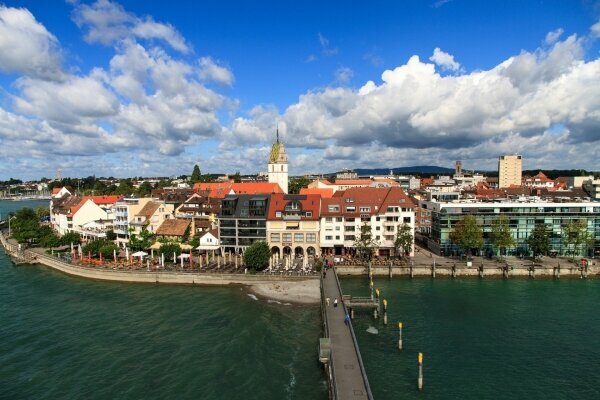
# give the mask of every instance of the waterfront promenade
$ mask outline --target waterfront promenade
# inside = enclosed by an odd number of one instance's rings
[[[343,302],[341,288],[335,270],[330,269],[323,280],[323,296],[330,299],[328,306],[325,302],[324,322],[331,342],[330,366],[332,378],[331,385],[334,399],[373,399],[371,392],[351,323],[347,326],[344,321],[345,316],[348,312]],[[337,297],[339,306],[334,307],[334,301]]]

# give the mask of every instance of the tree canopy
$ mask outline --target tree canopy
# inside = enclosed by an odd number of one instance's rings
[[[502,250],[506,251],[505,250],[510,247],[514,246],[516,242],[512,235],[509,224],[509,220],[505,215],[501,215],[501,216],[493,221],[491,229],[491,242],[494,248],[498,250],[500,254],[499,254],[502,260]]]
[[[547,254],[550,249],[550,241],[549,237],[548,228],[545,224],[536,224],[532,232],[527,239],[527,241],[530,251],[532,251],[534,259],[540,257],[538,256]]]
[[[397,250],[403,249],[401,254],[405,255],[411,251],[413,246],[414,240],[411,227],[407,224],[403,224],[398,226],[398,230],[394,244]]]
[[[465,215],[455,226],[449,238],[470,256],[473,249],[480,249],[484,246],[483,232],[482,228],[478,225],[475,217],[471,215]]]
[[[563,242],[571,254],[573,259],[579,252],[580,249],[583,254],[592,243],[593,245],[594,237],[587,232],[587,221],[584,219],[579,219],[577,220],[571,221],[562,229],[563,233]]]
[[[360,234],[356,238],[354,243],[358,256],[362,259],[367,261],[371,260],[376,248],[379,246],[379,242],[374,239],[372,234],[372,230],[370,224],[364,223],[361,227]]]
[[[192,184],[197,183],[201,181],[201,172],[199,167],[196,163],[196,165],[194,165],[190,180],[191,185]]]
[[[270,250],[268,244],[264,241],[256,241],[245,250],[244,255],[244,262],[247,268],[259,271],[263,270],[268,267],[269,263],[270,254]]]
[[[290,179],[289,184],[288,192],[291,194],[298,194],[302,188],[307,187],[310,182],[306,177],[298,177]]]

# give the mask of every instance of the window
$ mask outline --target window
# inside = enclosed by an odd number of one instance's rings
[[[339,209],[340,211],[339,205],[329,205],[328,207],[328,211],[331,212],[339,212]]]
[[[404,223],[409,224],[411,223],[411,217],[404,217],[403,220]]]
[[[340,227],[338,226],[336,226],[335,229],[336,231],[340,231]]]
[[[336,217],[336,222],[343,222],[343,217]]]
[[[325,220],[327,222],[332,222],[332,217],[326,217]]]
[[[346,198],[345,202],[346,201],[348,203],[353,203],[353,198]]]
[[[378,235],[376,236],[375,237],[376,240],[380,240],[380,236]]]
[[[290,233],[283,233],[282,236],[283,239],[282,240],[283,242],[287,242],[288,243],[292,241],[292,234]]]
[[[359,208],[360,212],[370,212],[371,210],[371,208],[369,207],[361,207]]]
[[[307,211],[305,214],[305,216],[310,218],[311,216],[312,218],[312,211]]]
[[[375,230],[378,231],[380,231],[380,226],[376,226]]]
[[[380,217],[376,217],[376,221],[380,221]]]
[[[279,218],[283,217],[282,216],[282,212],[281,211],[277,211],[276,213],[276,217]]]
[[[278,233],[271,233],[271,241],[274,242],[279,242],[280,240],[280,234]]]
[[[314,233],[307,233],[306,236],[306,242],[309,243],[315,243],[316,241],[316,234]]]
[[[346,206],[346,211],[349,212],[354,212],[356,211],[356,207],[354,206],[348,206],[347,208]]]
[[[294,236],[294,241],[297,242],[303,242],[304,240],[304,234],[302,233],[295,233]]]
[[[336,237],[335,235],[336,240],[340,240],[340,236],[338,234]]]
[[[333,240],[333,237],[331,236],[325,236],[325,240]]]

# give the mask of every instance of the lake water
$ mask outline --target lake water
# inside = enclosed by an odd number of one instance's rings
[[[373,394],[377,400],[422,398],[435,399],[600,399],[600,279],[558,279],[439,279],[383,279],[375,279],[375,285],[389,302],[389,325],[384,326],[382,320],[375,321],[365,310],[357,314],[354,325]],[[342,279],[344,293],[369,296],[368,279]],[[424,352],[424,392],[417,392],[417,352]],[[397,349],[399,320],[403,322],[404,351]],[[380,332],[376,336],[366,331],[372,325]]]
[[[320,320],[318,307],[289,306],[253,300],[242,288],[139,285],[99,282],[70,277],[42,267],[14,267],[0,250],[0,399],[147,399],[327,399],[326,384],[317,356]],[[596,279],[436,279],[380,279],[374,281],[389,303],[389,326],[365,312],[358,312],[354,324],[371,387],[376,399],[600,399],[600,281]],[[368,279],[342,279],[344,293],[368,295]],[[416,389],[418,351],[425,353],[425,391],[419,394]],[[36,207],[48,202],[0,202],[1,215],[23,206]],[[397,351],[397,321],[404,322],[404,351]],[[373,325],[379,334],[366,332]]]

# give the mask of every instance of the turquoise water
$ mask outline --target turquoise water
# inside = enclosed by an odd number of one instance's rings
[[[376,279],[375,284],[389,303],[389,325],[385,326],[380,318],[377,322],[365,311],[358,313],[354,325],[374,397],[378,400],[422,398],[433,399],[600,399],[600,280],[563,279],[559,280],[499,279],[392,279]],[[368,295],[368,280],[364,279],[342,279],[344,294]],[[424,390],[421,394],[417,390],[417,352],[424,352]],[[403,321],[404,351],[397,351],[398,321]],[[373,325],[380,331],[376,336],[365,331]]]
[[[0,250],[0,399],[317,399],[325,399],[327,395],[324,376],[318,362],[317,346],[320,333],[319,308],[283,305],[252,300],[242,288],[141,285],[97,282],[70,277],[42,267],[14,267]]]
[[[286,306],[252,299],[240,288],[224,288],[119,284],[76,279],[39,266],[14,267],[0,250],[0,399],[165,399],[327,399],[325,381],[316,357],[321,320],[317,307]],[[600,280],[563,279],[493,279],[377,279],[375,283],[390,304],[388,327],[365,312],[356,313],[355,329],[375,399],[600,399],[600,312]],[[344,293],[367,295],[367,279],[342,279]],[[425,391],[416,391],[416,357],[419,350],[425,353]],[[36,207],[48,202],[0,202],[0,214],[23,206]],[[404,352],[397,351],[397,321],[404,321]],[[365,332],[372,324],[380,331],[375,335]]]

